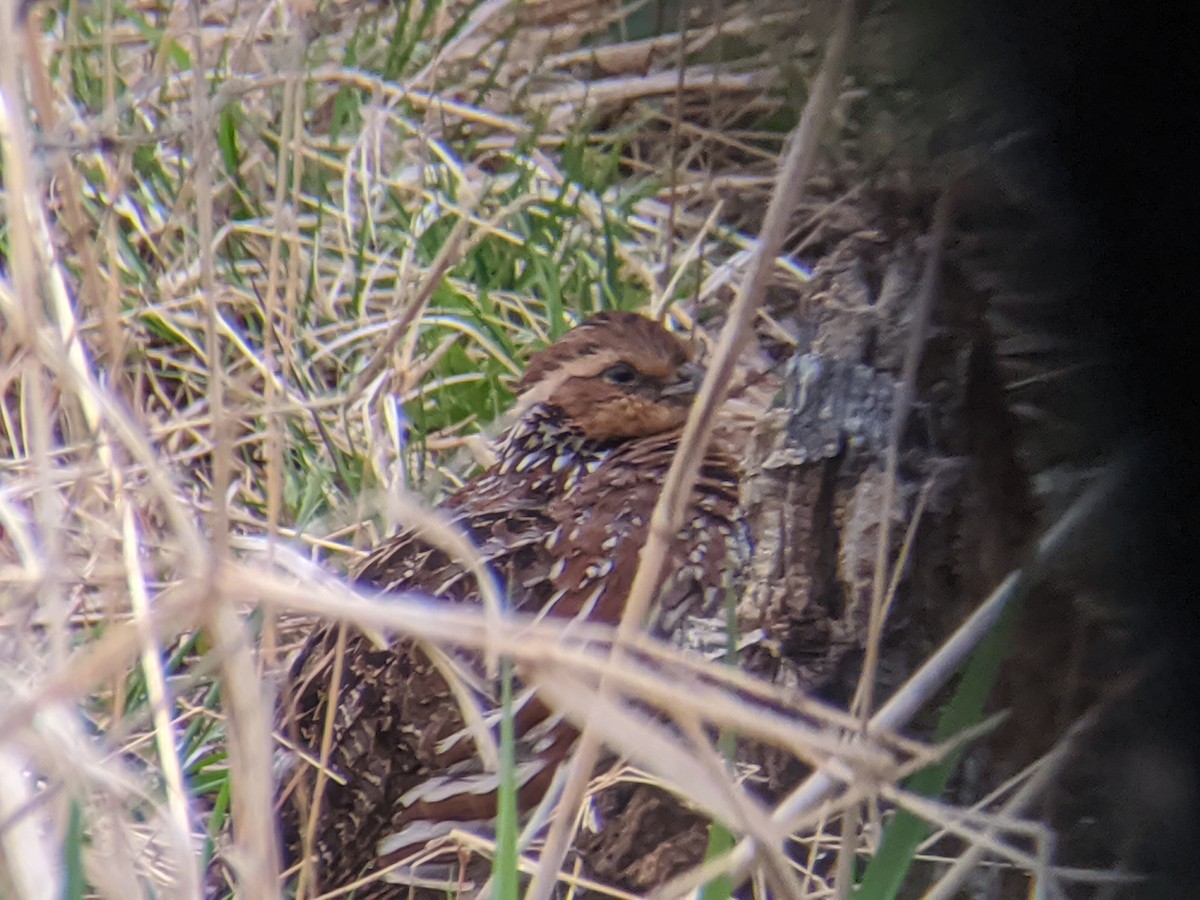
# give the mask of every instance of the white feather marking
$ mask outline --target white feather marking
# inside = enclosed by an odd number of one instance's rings
[[[445,836],[457,828],[469,828],[484,827],[491,823],[481,820],[468,822],[458,821],[441,821],[420,820],[410,823],[400,830],[381,839],[376,847],[378,855],[386,855],[408,847],[417,847],[437,838]]]
[[[399,805],[406,807],[422,801],[434,803],[463,794],[484,795],[497,791],[499,784],[499,773],[481,773],[479,774],[438,777],[431,777],[411,789],[399,798]],[[522,786],[542,770],[545,764],[542,759],[516,764],[514,772],[515,780],[518,787]]]

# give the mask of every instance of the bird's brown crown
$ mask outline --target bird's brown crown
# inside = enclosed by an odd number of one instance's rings
[[[521,409],[527,410],[537,405],[562,412],[569,423],[591,440],[604,441],[620,440],[662,433],[683,424],[703,371],[691,361],[689,346],[649,318],[630,312],[604,312],[586,320],[554,344],[533,355],[519,384]]]

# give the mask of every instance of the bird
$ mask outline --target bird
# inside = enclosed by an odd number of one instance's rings
[[[651,515],[704,372],[689,343],[639,312],[607,311],[586,319],[530,358],[516,388],[517,402],[493,464],[447,497],[438,510],[473,542],[515,610],[610,624],[619,622],[647,538]],[[498,690],[470,654],[446,656],[401,636],[386,646],[342,623],[321,623],[307,636],[289,669],[279,731],[297,752],[293,775],[279,791],[283,843],[293,864],[306,852],[321,891],[376,875],[457,829],[487,829],[495,818],[497,775],[484,769],[445,671],[448,665],[463,673],[490,726],[495,726]],[[673,538],[646,629],[664,640],[703,651],[715,631],[723,639],[725,597],[749,557],[749,539],[739,504],[739,456],[717,437],[705,451],[683,525]],[[374,548],[351,575],[360,591],[420,591],[446,603],[480,603],[480,588],[469,569],[410,530],[402,530]],[[578,734],[526,691],[515,703],[518,803],[525,812],[538,803]],[[310,840],[304,838],[323,739],[328,743],[326,778]],[[375,881],[354,896],[408,896],[409,887]]]

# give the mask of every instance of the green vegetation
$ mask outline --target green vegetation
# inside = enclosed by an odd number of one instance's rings
[[[21,61],[29,86],[2,83],[6,112],[32,136],[24,158],[5,129],[0,272],[0,410],[0,612],[19,623],[0,670],[0,719],[22,737],[0,745],[0,774],[29,789],[20,816],[4,807],[0,828],[28,825],[28,873],[0,871],[0,893],[50,884],[63,897],[162,895],[224,865],[237,815],[237,686],[268,716],[280,665],[310,619],[258,597],[284,554],[339,572],[397,525],[387,500],[409,490],[432,504],[485,463],[527,356],[591,313],[611,308],[664,312],[680,331],[722,316],[735,292],[786,134],[796,123],[813,58],[782,53],[778,41],[797,30],[790,5],[764,24],[740,10],[674,41],[680,10],[669,2],[559,11],[550,3],[279,4],[126,4],[108,0],[38,8],[32,22],[40,57]],[[502,784],[492,896],[521,896],[512,730],[512,656],[503,655]],[[929,826],[898,814],[864,880],[864,896],[892,896]],[[939,739],[978,722],[1006,637],[969,669]],[[739,729],[702,722],[730,766],[696,805],[711,811],[744,783],[734,760]],[[714,816],[706,860],[720,864],[745,832]],[[706,673],[731,705],[743,702],[732,666]],[[237,611],[241,641],[224,645],[214,624],[225,605]],[[939,794],[950,762],[914,777],[912,790]],[[734,877],[720,873],[703,886],[705,900],[733,897]],[[224,665],[246,660],[259,681],[232,686]],[[802,281],[801,264],[786,257],[774,269],[781,283]],[[244,561],[259,576],[231,584],[218,576]],[[811,714],[826,734],[843,733],[840,719]],[[16,196],[34,197],[36,209],[18,220]],[[812,740],[808,718],[787,737]]]

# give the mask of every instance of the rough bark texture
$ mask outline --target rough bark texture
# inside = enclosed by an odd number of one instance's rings
[[[846,235],[818,264],[803,296],[771,297],[777,309],[800,310],[799,347],[780,364],[784,383],[773,408],[758,428],[743,494],[755,541],[749,584],[738,610],[741,635],[750,642],[741,665],[778,682],[845,704],[856,689],[867,631],[894,402],[913,322],[912,310],[926,242],[908,233],[893,236],[876,231]],[[1015,566],[1036,525],[1027,479],[1018,461],[1015,423],[1005,404],[985,295],[969,287],[951,263],[943,272],[909,414],[902,428],[887,554],[889,570],[894,566],[922,495],[923,505],[888,619],[876,698],[884,699]],[[644,786],[600,795],[606,828],[582,847],[587,870],[630,890],[643,890],[702,860],[704,821],[677,808],[678,832],[669,839],[649,840],[669,808],[655,790]],[[1029,651],[1034,667],[1014,666],[1000,692],[1010,704],[1037,703],[993,749],[989,773],[1009,774],[1056,732],[1046,724],[1059,716],[1036,677],[1047,640]],[[739,760],[755,769],[754,780],[765,795],[777,798],[803,776],[805,768],[783,753],[743,746]],[[644,856],[630,856],[633,847],[655,848]],[[1042,736],[1036,748],[1029,745],[1029,734]],[[1035,620],[1047,611],[1034,605]]]
[[[923,506],[888,615],[875,697],[881,703],[1020,562],[1029,542],[1080,486],[1063,472],[1095,458],[1102,449],[1093,412],[1107,374],[1084,355],[1088,334],[1060,303],[1079,284],[1074,225],[1062,212],[1041,155],[1046,149],[1026,108],[1001,109],[1002,89],[968,57],[956,14],[918,16],[895,4],[874,4],[856,46],[855,84],[864,88],[796,212],[795,254],[810,265],[813,279],[800,291],[778,288],[769,294],[765,310],[779,327],[763,330],[761,346],[785,384],[756,434],[743,496],[756,540],[749,585],[739,607],[739,628],[750,642],[741,663],[752,671],[839,703],[849,703],[858,682],[868,621],[894,401],[913,325],[915,295],[927,254],[934,203],[944,189],[954,188],[954,215],[909,412],[901,428],[887,555],[889,575],[919,504]],[[1087,626],[1067,592],[1043,589],[1026,600],[991,708],[1013,713],[1000,731],[972,750],[952,788],[955,799],[977,798],[1047,750],[1097,690],[1071,673]],[[586,870],[636,892],[702,859],[704,823],[687,812],[672,851],[636,858],[605,843],[604,836],[643,830],[648,809],[660,810],[653,788],[610,789],[597,800],[608,816],[604,831],[581,848]],[[739,756],[766,797],[778,797],[806,773],[803,766],[781,753],[743,746]],[[755,200],[731,198],[725,212],[755,227]],[[1079,836],[1080,809],[1060,805],[1052,821]],[[991,879],[972,890],[1021,894],[1028,882]],[[1084,836],[1089,863],[1112,861]],[[929,734],[933,712],[911,732]],[[937,873],[915,873],[914,891]]]
[[[856,36],[851,84],[856,90],[796,211],[792,255],[811,266],[814,279],[801,291],[776,288],[765,306],[775,325],[763,331],[762,346],[786,384],[758,432],[744,499],[756,534],[750,585],[739,610],[743,635],[757,634],[742,662],[759,673],[841,703],[851,699],[857,683],[869,603],[892,399],[911,332],[914,291],[924,261],[933,207],[941,191],[953,186],[955,214],[911,410],[902,429],[888,556],[889,569],[923,495],[924,508],[889,617],[876,697],[881,702],[1016,565],[1032,537],[1060,514],[1117,446],[1122,404],[1130,397],[1100,339],[1088,279],[1095,248],[1086,243],[1053,138],[1062,127],[1020,93],[1002,19],[992,5],[873,3]],[[999,731],[973,747],[950,789],[952,801],[975,800],[1045,752],[1129,665],[1128,630],[1119,613],[1120,592],[1134,585],[1130,545],[1146,522],[1120,520],[1119,512],[1107,528],[1123,540],[1089,545],[1070,571],[1025,599],[990,708],[1011,713]],[[1167,821],[1134,791],[1105,797],[1111,773],[1155,759],[1126,749],[1136,715],[1120,714],[1077,751],[1057,787],[1030,811],[1058,832],[1056,862],[1106,867],[1139,843],[1138,823]],[[775,797],[804,773],[793,760],[748,748],[742,751],[764,793]],[[723,217],[753,232],[764,205],[761,197],[726,191]],[[1028,879],[987,875],[970,886],[970,896],[1025,895]],[[929,866],[909,879],[915,897],[938,873]],[[813,4],[804,31],[819,35],[822,4]],[[757,162],[728,153],[724,168],[748,170]],[[726,108],[710,112],[719,128],[737,117]],[[663,879],[683,867],[673,860],[658,873]],[[928,734],[929,720],[914,723],[913,734]]]

